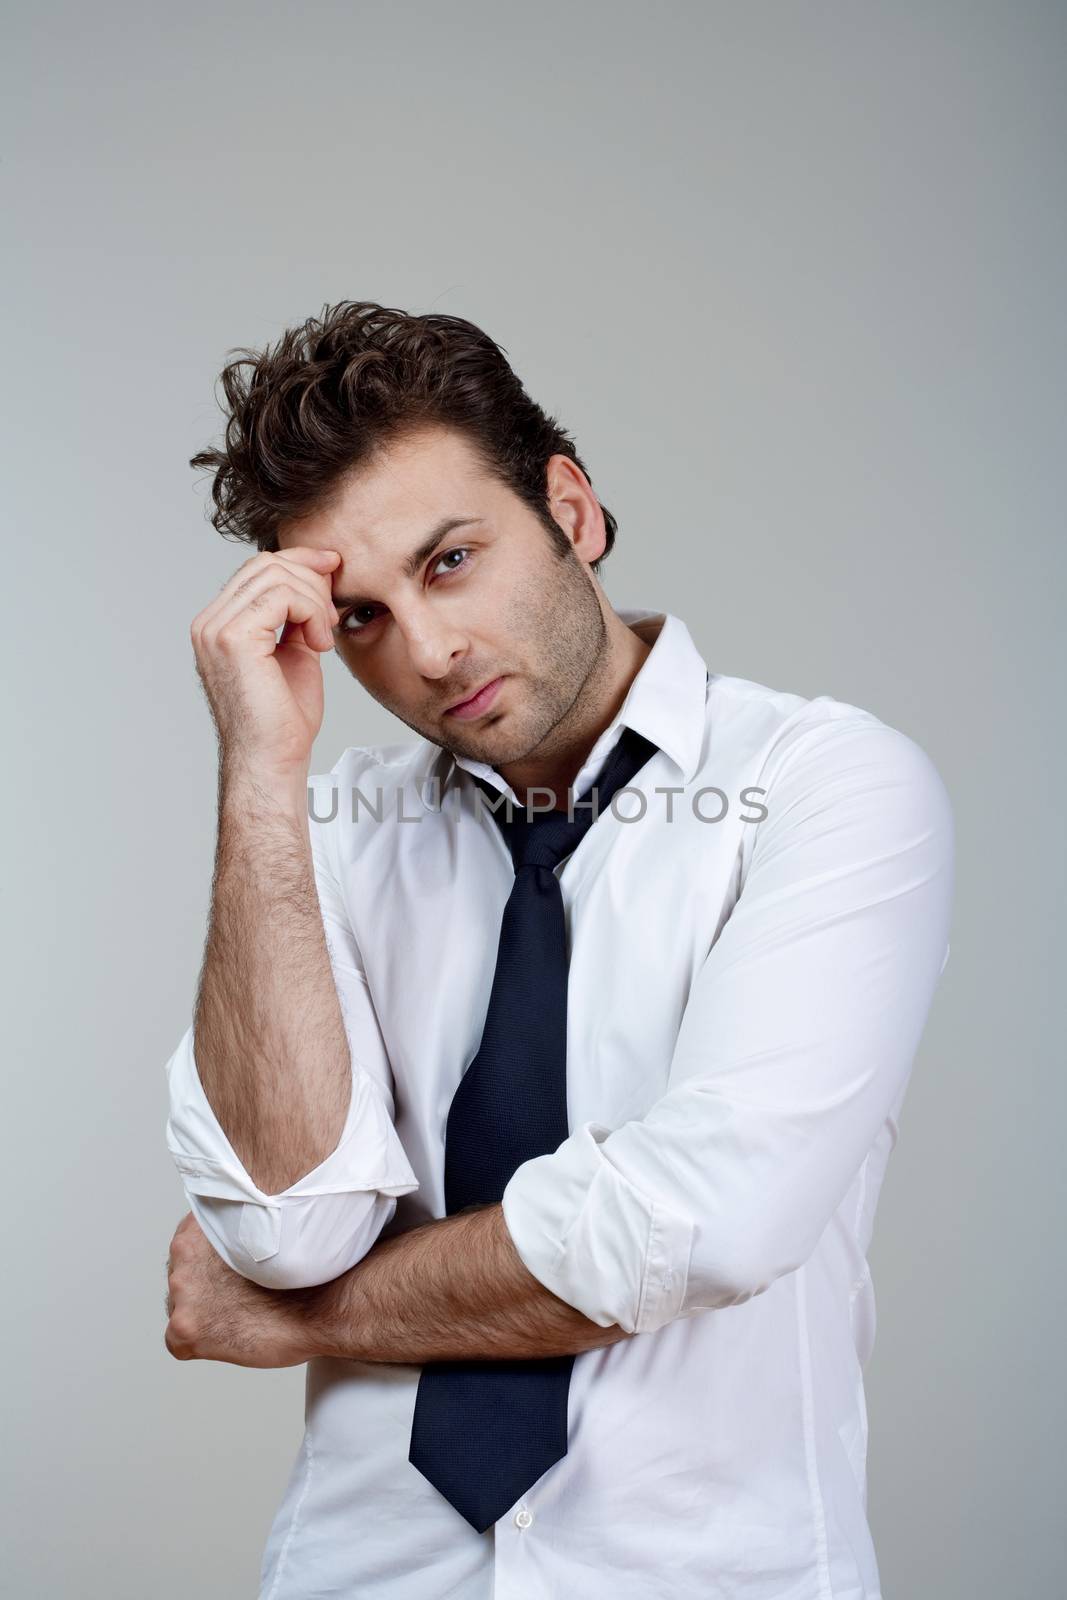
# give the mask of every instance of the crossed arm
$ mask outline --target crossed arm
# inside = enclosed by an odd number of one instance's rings
[[[509,1235],[499,1203],[428,1222],[377,1244],[359,1264],[337,1280],[306,1293],[306,1313],[320,1349],[350,1359],[414,1363],[442,1359],[528,1358],[579,1352],[629,1337],[618,1325],[605,1330],[546,1289],[525,1267]]]
[[[256,1367],[296,1365],[318,1355],[350,1360],[421,1364],[430,1360],[528,1358],[580,1352],[631,1337],[620,1326],[601,1327],[550,1292],[526,1268],[511,1241],[500,1204],[491,1204],[426,1223],[380,1242],[356,1265],[329,1284],[288,1291],[269,1290],[234,1272],[219,1256],[189,1213],[171,1241],[166,1348],[179,1359],[209,1359]]]

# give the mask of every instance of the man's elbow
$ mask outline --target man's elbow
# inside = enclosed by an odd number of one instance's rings
[[[802,1266],[814,1250],[817,1240],[801,1236],[795,1229],[763,1219],[735,1225],[728,1241],[723,1239],[719,1227],[711,1231],[696,1224],[685,1299],[687,1306],[696,1309],[720,1309],[741,1304],[765,1292],[780,1278]]]
[[[189,1195],[190,1203],[206,1237],[226,1264],[235,1272],[266,1289],[280,1291],[310,1288],[335,1280],[363,1260],[395,1213],[396,1197],[373,1190],[307,1197],[300,1207],[285,1205],[269,1206]]]

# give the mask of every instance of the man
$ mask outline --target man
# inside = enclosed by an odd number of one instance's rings
[[[196,660],[220,739],[219,832],[209,940],[192,1024],[169,1062],[168,1141],[192,1206],[170,1245],[167,1348],[174,1355],[257,1367],[308,1364],[305,1439],[263,1555],[263,1597],[708,1597],[809,1600],[880,1593],[866,1511],[864,1369],[874,1338],[874,1298],[865,1252],[913,1058],[947,953],[954,852],[951,807],[936,769],[917,743],[858,707],[710,672],[682,619],[652,608],[613,609],[598,575],[616,533],[567,434],[527,396],[497,346],[469,322],[345,302],[226,369],[226,446],[193,459],[214,468],[215,526],[259,547],[191,624]],[[308,774],[323,707],[320,654],[329,649],[418,739],[345,751],[329,773]]]

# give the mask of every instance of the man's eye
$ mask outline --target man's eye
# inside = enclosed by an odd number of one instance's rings
[[[355,634],[362,631],[376,619],[375,606],[369,604],[354,607],[343,615],[336,629],[343,634]],[[463,570],[468,563],[470,547],[455,547],[438,558],[438,565],[455,556],[462,556],[463,560],[449,567],[438,575],[446,579],[453,573]],[[369,617],[359,615],[370,612]]]
[[[372,607],[366,605],[353,608],[344,614],[337,626],[338,632],[351,634],[362,631],[363,626],[374,620],[373,615],[367,618],[360,619],[359,613],[373,611]],[[360,627],[351,626],[354,620],[361,623]]]
[[[439,562],[448,560],[450,557],[458,555],[466,557],[469,552],[469,547],[457,547],[446,552],[439,558]],[[446,576],[450,573],[460,570],[466,564],[465,560],[451,567],[442,575]]]

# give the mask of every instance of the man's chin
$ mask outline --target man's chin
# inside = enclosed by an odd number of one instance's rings
[[[441,731],[438,742],[453,755],[460,755],[469,759],[480,760],[490,765],[505,763],[519,758],[513,755],[510,747],[513,741],[508,741],[504,735],[494,737],[493,729],[487,727],[467,736],[457,735],[451,728]]]
[[[465,734],[451,728],[442,729],[435,740],[452,754],[482,761],[491,766],[500,767],[526,760],[537,747],[537,738],[517,736],[512,719],[507,713],[501,713],[496,722],[486,719],[485,723]]]

